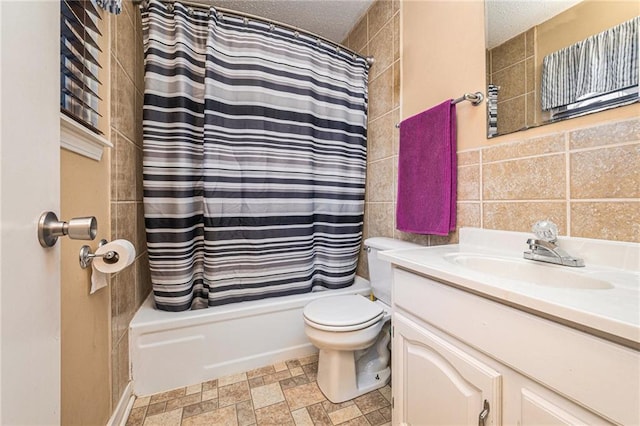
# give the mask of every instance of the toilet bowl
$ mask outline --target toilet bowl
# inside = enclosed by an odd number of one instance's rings
[[[390,355],[389,347],[391,310],[390,305],[391,279],[391,265],[377,258],[377,251],[384,250],[419,247],[414,244],[387,238],[372,238],[364,241],[367,248],[372,290],[373,294],[380,298],[374,302],[362,295],[331,296],[313,301],[304,308],[303,316],[305,324],[305,332],[311,343],[319,349],[317,381],[319,387],[326,397],[333,403],[343,402],[384,386],[389,382],[391,373],[389,365]]]
[[[389,308],[380,302],[373,302],[361,295],[329,297],[312,302],[304,309],[305,332],[312,343],[320,349],[317,379],[318,385],[328,399],[335,403],[343,402],[386,385],[390,378],[388,339],[381,339],[383,327],[390,319]],[[384,343],[373,345],[379,340]],[[388,326],[384,332],[389,333]],[[382,362],[376,362],[380,358]]]

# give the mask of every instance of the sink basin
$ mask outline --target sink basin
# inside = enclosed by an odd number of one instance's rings
[[[467,269],[484,274],[506,279],[521,281],[547,287],[598,290],[602,289],[610,289],[614,287],[607,281],[591,277],[583,273],[577,273],[567,269],[568,267],[544,264],[533,261],[470,254],[452,253],[444,256],[446,260]]]

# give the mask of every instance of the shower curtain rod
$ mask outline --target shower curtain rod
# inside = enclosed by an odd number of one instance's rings
[[[372,66],[375,61],[373,56],[364,56],[340,44],[330,40],[324,37],[306,30],[277,21],[260,17],[250,14],[236,11],[215,6],[212,4],[206,5],[206,4],[189,1],[175,0],[187,6],[202,9],[207,9],[211,7],[215,8],[215,10],[228,15],[259,21],[264,23],[277,25],[296,32],[301,32],[307,35],[321,40],[329,44],[358,57],[365,59],[368,65]],[[145,0],[132,0],[133,4],[137,4],[141,7],[144,7]],[[173,3],[173,0],[158,0],[163,3]]]

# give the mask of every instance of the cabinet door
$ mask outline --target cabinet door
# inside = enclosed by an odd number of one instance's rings
[[[444,339],[400,314],[394,314],[393,365],[394,424],[402,424],[426,426],[433,425],[478,425],[485,399],[489,405],[489,413],[485,421],[485,425],[501,425],[501,374]]]

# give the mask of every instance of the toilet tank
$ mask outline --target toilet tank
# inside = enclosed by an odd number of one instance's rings
[[[423,247],[417,244],[389,238],[381,237],[374,237],[365,240],[365,246],[368,252],[368,265],[371,288],[374,296],[388,305],[391,305],[391,292],[392,268],[389,262],[379,259],[377,255],[378,251],[405,249]]]

